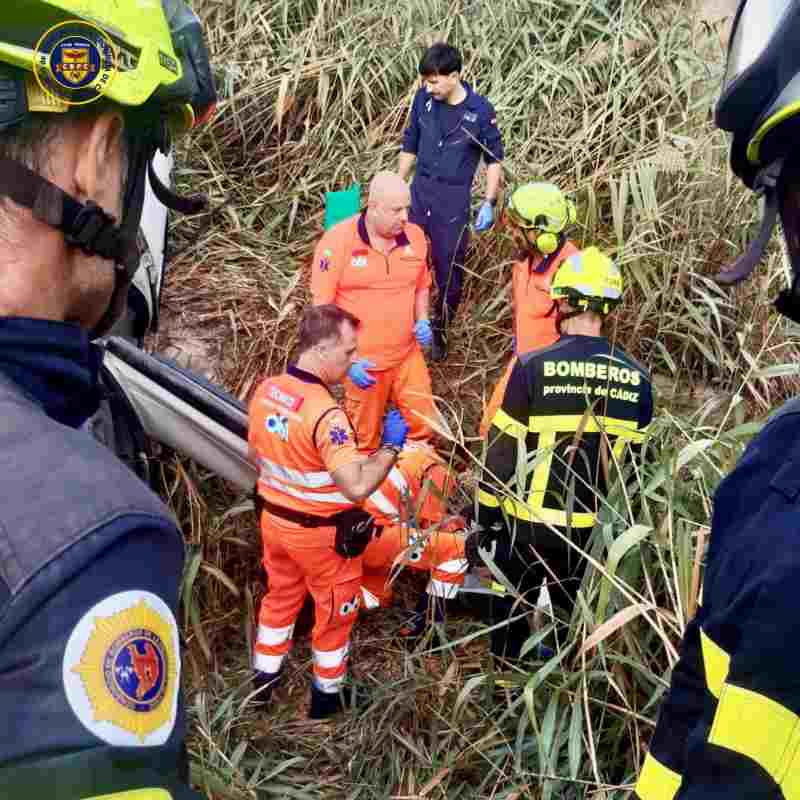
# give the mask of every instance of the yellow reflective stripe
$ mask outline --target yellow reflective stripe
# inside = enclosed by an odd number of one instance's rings
[[[682,780],[681,775],[670,769],[656,759],[652,754],[648,753],[645,760],[643,768],[635,788],[635,792],[641,800],[672,800],[679,790]]]
[[[158,788],[143,789],[127,791],[88,798],[85,800],[172,800],[172,796],[168,791]]]
[[[498,499],[494,496],[482,489],[479,489],[478,494],[478,500],[479,504],[492,508],[498,508],[500,504]]]
[[[723,687],[709,738],[710,743],[740,754],[756,762],[781,788],[785,800],[800,800],[800,717],[781,704],[761,694],[727,683]]]
[[[544,508],[544,501],[550,477],[555,441],[555,432],[539,433],[538,450],[540,459],[534,468],[528,500],[529,507],[536,513]]]
[[[701,628],[700,635],[701,647],[707,686],[710,691],[718,700],[728,675],[730,664],[730,657],[723,649],[707,636]]]
[[[565,528],[568,524],[568,516],[565,511],[543,508],[534,510],[525,504],[515,501],[511,498],[505,498],[502,503],[503,510],[511,516],[524,521],[539,523],[547,523]],[[587,512],[574,512],[571,516],[571,523],[573,528],[589,528],[595,525],[595,514]],[[480,504],[490,508],[499,508],[501,504],[497,497],[479,489],[478,500]]]
[[[747,158],[750,163],[755,164],[760,163],[761,154],[760,149],[764,139],[771,130],[784,121],[800,112],[800,102],[794,102],[782,107],[776,114],[769,117],[760,127],[750,141],[747,148]]]
[[[528,428],[525,424],[518,421],[513,418],[500,408],[495,414],[492,421],[492,425],[496,427],[506,434],[514,437],[523,439],[527,436]]]
[[[566,527],[570,524],[572,528],[590,528],[594,526],[595,522],[595,514],[586,512],[573,512],[570,517],[565,511],[543,508],[529,513],[525,516],[517,515],[520,519],[535,522],[547,523],[555,526]]]
[[[642,443],[648,428],[638,429],[638,421],[598,416],[585,415],[571,415],[533,416],[529,418],[528,430],[533,433],[575,433],[579,428],[586,433],[598,433],[603,432],[610,436],[619,436],[635,443]]]

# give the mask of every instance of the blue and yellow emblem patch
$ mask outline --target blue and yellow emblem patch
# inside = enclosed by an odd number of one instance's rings
[[[97,100],[107,89],[116,74],[118,66],[117,50],[108,35],[98,27],[81,20],[71,20],[57,25],[47,30],[37,43],[34,65],[34,75],[42,90],[52,97],[69,105],[83,105]]]
[[[65,691],[73,709],[83,724],[103,740],[115,745],[142,746],[161,744],[169,737],[175,721],[179,675],[178,640],[174,617],[160,598],[147,592],[124,592],[106,599],[85,615],[73,631],[65,652],[64,667]]]

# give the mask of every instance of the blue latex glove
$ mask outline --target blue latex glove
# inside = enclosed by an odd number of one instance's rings
[[[348,375],[354,384],[361,389],[367,389],[372,387],[376,383],[376,379],[371,376],[367,370],[377,367],[373,362],[365,359],[360,359],[352,363],[348,371]]]
[[[388,412],[384,417],[383,432],[381,444],[394,446],[402,448],[404,446],[409,428],[408,425],[399,411],[395,409]]]
[[[422,319],[417,321],[414,327],[414,334],[418,343],[424,348],[429,346],[432,342],[433,336],[432,329],[429,320],[425,319]]]
[[[493,224],[494,218],[494,208],[489,201],[484,201],[479,208],[476,219],[475,228],[476,232],[482,232],[488,229]]]

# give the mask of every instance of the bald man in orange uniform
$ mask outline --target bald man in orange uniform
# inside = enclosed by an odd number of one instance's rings
[[[325,233],[316,249],[312,267],[311,288],[314,305],[333,303],[362,321],[358,333],[358,362],[351,368],[345,381],[345,407],[356,429],[359,449],[368,451],[377,447],[380,437],[381,419],[388,403],[394,403],[409,425],[409,440],[428,440],[432,433],[428,420],[435,419],[436,412],[427,365],[422,350],[433,341],[428,312],[431,278],[428,265],[428,244],[422,229],[407,222],[411,198],[407,183],[395,173],[379,172],[371,182],[367,210],[341,222]]]

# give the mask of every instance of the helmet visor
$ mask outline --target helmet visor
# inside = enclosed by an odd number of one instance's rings
[[[724,90],[764,54],[776,33],[781,27],[791,7],[797,5],[796,0],[747,0],[739,10],[729,48],[729,52],[723,84]]]

